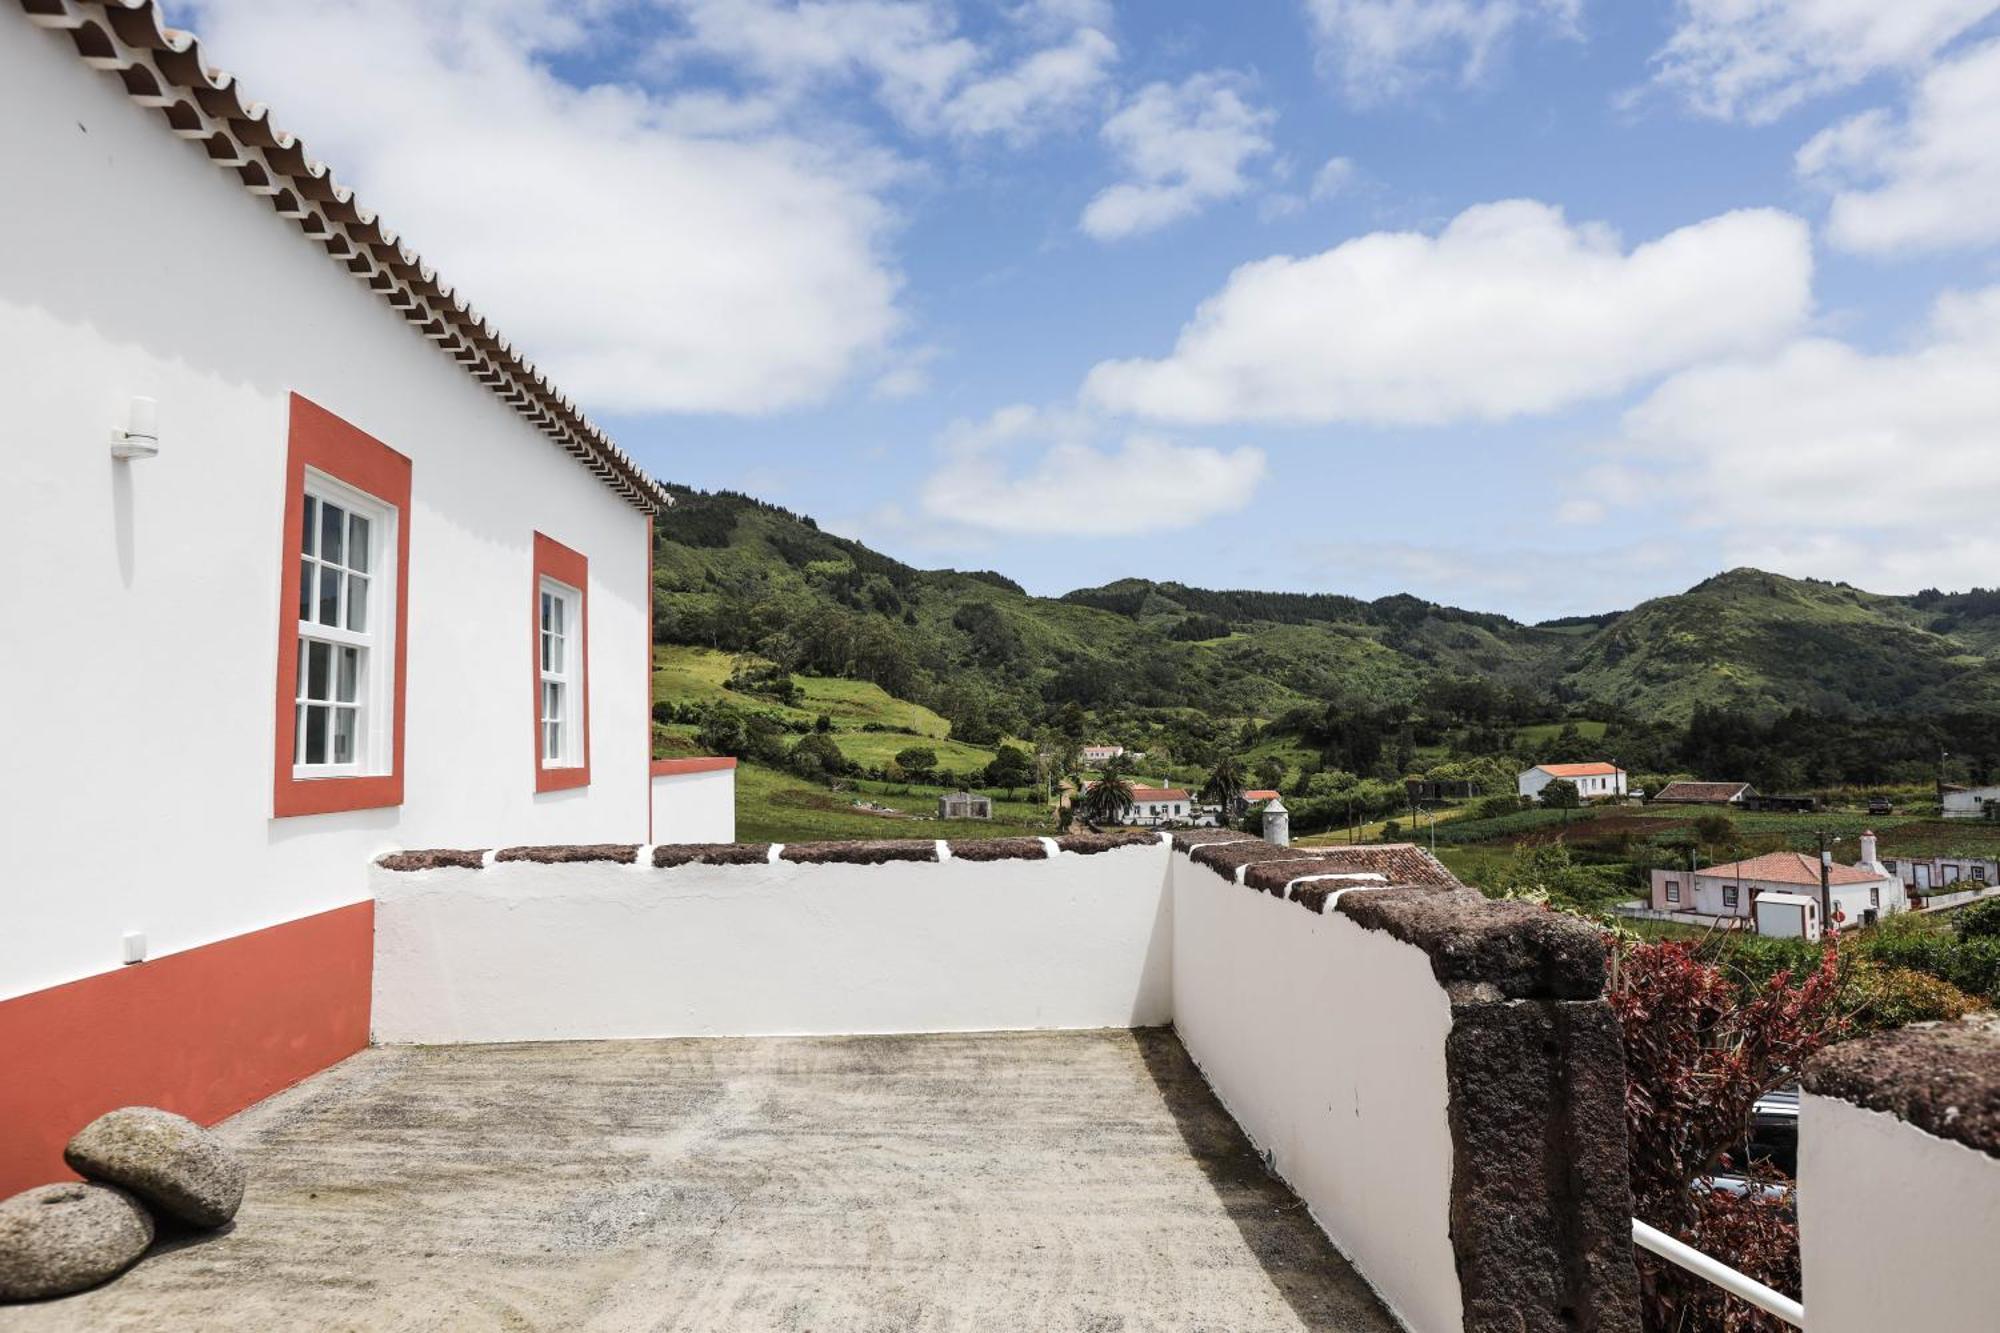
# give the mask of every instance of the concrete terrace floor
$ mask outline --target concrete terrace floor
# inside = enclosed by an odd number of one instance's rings
[[[636,1041],[372,1049],[230,1120],[220,1130],[250,1161],[250,1192],[230,1232],[169,1240],[119,1280],[63,1301],[0,1308],[0,1329],[357,1329],[962,1330],[1331,1330],[1390,1333],[1396,1326],[1283,1185],[1269,1177],[1169,1031]]]

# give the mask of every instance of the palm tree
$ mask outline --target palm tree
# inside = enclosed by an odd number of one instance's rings
[[[1223,807],[1225,816],[1233,816],[1232,806],[1246,786],[1246,773],[1240,760],[1233,754],[1226,754],[1216,765],[1206,780],[1201,793],[1204,800]]]
[[[1088,786],[1079,799],[1079,811],[1088,822],[1093,824],[1122,822],[1126,811],[1134,804],[1133,788],[1122,774],[1114,771],[1106,774],[1101,780]]]

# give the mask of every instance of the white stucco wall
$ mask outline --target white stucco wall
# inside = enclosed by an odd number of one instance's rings
[[[729,767],[707,771],[675,774],[654,774],[651,778],[652,840],[657,843],[726,843],[735,841],[735,771]]]
[[[1167,889],[1168,848],[1159,844],[1044,860],[846,865],[679,866],[493,864],[481,870],[370,871],[377,896],[374,1034],[382,1042],[466,1042],[580,1038],[859,1033],[1152,1026],[1171,1019],[1171,904]]]
[[[1994,1241],[2000,1234],[2000,1161],[1960,1144],[1941,1139],[1894,1116],[1810,1093],[1801,1097],[1798,1206],[1803,1264],[1803,1299],[1813,1333],[1866,1333],[1921,1328],[1924,1333],[1986,1333],[2000,1317],[2000,1268],[1991,1261]]]
[[[1756,897],[1765,894],[1801,894],[1818,900],[1818,887],[1767,880],[1720,879],[1682,871],[1653,870],[1651,904],[1658,910],[1685,912],[1714,917],[1752,918]],[[1870,888],[1879,890],[1879,914],[1885,916],[1908,909],[1907,893],[1894,876],[1885,876],[1880,882],[1832,886],[1835,907],[1846,912],[1845,929],[1863,923],[1863,913],[1874,904]],[[1681,886],[1681,900],[1673,903],[1667,899],[1666,886],[1671,880]],[[1725,889],[1733,885],[1739,888],[1737,905],[1726,904]]]
[[[1416,1333],[1455,1333],[1463,1324],[1462,1301],[1448,1226],[1453,1147],[1448,1123],[1445,1044],[1451,1021],[1449,1002],[1422,951],[1333,913],[1318,915],[1297,904],[1231,883],[1182,856],[1174,857],[1174,1019],[1177,1033],[1227,1109],[1311,1210],[1316,1221]]]
[[[0,789],[13,841],[0,946],[0,998],[118,967],[122,932],[144,930],[156,956],[363,899],[371,855],[398,846],[644,839],[648,814],[645,519],[509,410],[238,181],[129,100],[115,77],[82,66],[65,36],[32,28],[15,4],[0,8],[0,364],[7,368],[0,412],[10,503],[0,534],[0,566],[9,572],[7,681],[11,754]],[[289,393],[297,391],[413,459],[405,805],[398,809],[272,820],[273,706]],[[531,535],[537,528],[589,557],[593,785],[538,797],[534,792],[529,637]],[[159,399],[160,457],[115,465],[107,448],[133,394]]]

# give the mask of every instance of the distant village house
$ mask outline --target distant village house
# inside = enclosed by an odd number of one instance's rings
[[[1757,794],[1749,784],[1737,782],[1714,782],[1674,781],[1664,785],[1652,799],[1654,804],[1686,804],[1743,806]]]
[[[1132,788],[1133,803],[1126,812],[1124,822],[1131,825],[1152,826],[1177,821],[1187,821],[1191,818],[1192,794],[1183,789],[1139,787]]]
[[[1250,808],[1268,803],[1280,798],[1280,793],[1274,789],[1253,789],[1240,792],[1237,798],[1232,804],[1232,818],[1241,818]]]
[[[1756,903],[1766,895],[1798,895],[1818,903],[1821,886],[1821,868],[1818,859],[1805,853],[1786,851],[1693,870],[1655,870],[1652,874],[1652,908],[1746,927],[1759,920]],[[1872,832],[1862,835],[1860,863],[1852,866],[1835,864],[1828,867],[1827,880],[1834,924],[1849,927],[1873,923],[1883,916],[1906,910],[1909,904],[1903,881],[1878,859],[1876,837]],[[1805,915],[1801,932],[1812,937],[1820,925],[1817,911]]]
[[[1124,758],[1136,761],[1145,757],[1143,752],[1129,752],[1121,745],[1086,745],[1080,749],[1080,761],[1085,768],[1101,768],[1115,759]]]
[[[1538,765],[1518,774],[1518,795],[1539,800],[1543,790],[1551,781],[1564,780],[1573,783],[1581,799],[1585,801],[1617,799],[1627,795],[1627,775],[1623,770],[1608,762],[1594,761],[1574,763],[1558,763]]]
[[[1973,818],[2000,819],[2000,785],[1965,787],[1947,785],[1941,792],[1941,808],[1944,818]]]
[[[1467,780],[1405,779],[1407,798],[1413,802],[1464,800],[1475,799],[1481,794],[1477,783]]]
[[[1959,890],[1976,890],[2000,884],[2000,861],[1961,856],[1889,857],[1883,862],[1889,871],[1898,877],[1912,896],[1925,896],[1938,892],[1949,892],[1954,885]]]

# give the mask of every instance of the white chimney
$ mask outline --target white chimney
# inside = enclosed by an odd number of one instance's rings
[[[1289,846],[1289,813],[1281,798],[1275,798],[1262,809],[1263,836],[1265,841],[1277,846]]]
[[[1878,859],[1877,850],[1877,836],[1871,829],[1860,835],[1860,867],[1881,875],[1887,875],[1887,870]]]

